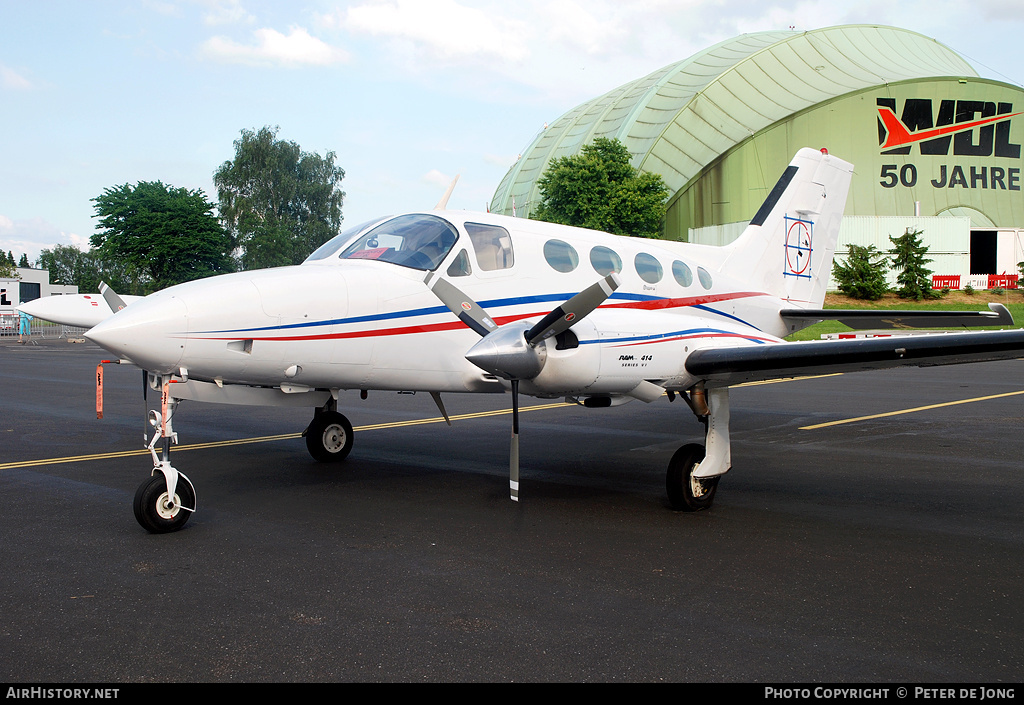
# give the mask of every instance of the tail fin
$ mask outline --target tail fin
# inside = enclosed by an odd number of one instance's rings
[[[788,301],[798,307],[822,307],[854,165],[821,151],[805,148],[798,152],[741,236],[727,247],[730,251],[721,270],[761,290]]]

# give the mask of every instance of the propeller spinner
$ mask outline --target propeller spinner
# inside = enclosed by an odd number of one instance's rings
[[[424,280],[437,297],[470,328],[483,337],[467,352],[466,359],[486,371],[511,382],[513,422],[510,455],[510,496],[513,501],[518,501],[519,489],[519,448],[518,397],[520,380],[533,378],[540,374],[546,359],[546,347],[540,344],[546,339],[564,332],[591,313],[619,287],[621,282],[616,274],[612,273],[574,296],[565,303],[555,308],[534,325],[518,322],[499,327],[484,309],[448,281],[439,278],[430,285],[433,273]]]

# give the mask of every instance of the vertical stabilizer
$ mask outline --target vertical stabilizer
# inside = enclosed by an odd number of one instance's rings
[[[853,169],[851,164],[821,151],[805,148],[798,152],[741,236],[727,247],[729,251],[722,268],[723,272],[745,282],[751,287],[777,296],[790,302],[796,307],[822,307]]]

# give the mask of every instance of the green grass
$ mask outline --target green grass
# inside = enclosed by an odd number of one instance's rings
[[[952,301],[941,299],[925,302],[887,299],[879,302],[857,302],[856,308],[878,310],[935,310],[958,311],[987,311],[989,302],[1001,303],[1007,307],[1015,321],[1015,326],[998,326],[973,328],[969,330],[997,330],[1024,326],[1024,306],[1020,293],[1014,292],[1010,295],[980,291],[970,297],[976,301]],[[834,333],[849,332],[854,330],[845,325],[834,321],[823,321],[797,332],[785,339],[790,341],[819,340],[822,335]],[[826,303],[825,308],[843,309],[854,308],[850,305],[836,305]]]

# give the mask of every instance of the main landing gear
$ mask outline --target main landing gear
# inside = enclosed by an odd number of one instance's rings
[[[666,488],[671,508],[681,511],[697,511],[709,508],[713,502],[720,477],[731,468],[728,388],[717,388],[706,390],[702,387],[696,387],[682,396],[694,413],[706,426],[706,445],[686,444],[674,454],[669,464],[666,477]]]
[[[325,406],[316,410],[312,421],[303,433],[309,454],[319,462],[336,462],[346,459],[353,445],[354,433],[351,424],[347,418],[336,410],[336,403],[333,398]]]

